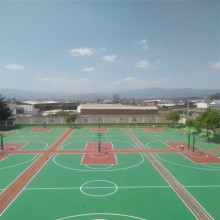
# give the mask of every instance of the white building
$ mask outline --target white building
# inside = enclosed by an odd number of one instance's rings
[[[209,108],[209,104],[207,102],[203,101],[204,102],[198,102],[196,103],[197,107],[198,108],[202,109],[206,109]]]

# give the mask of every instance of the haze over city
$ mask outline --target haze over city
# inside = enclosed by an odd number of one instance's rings
[[[1,63],[0,67],[1,77],[0,88],[5,89],[16,89],[40,91],[51,91],[75,93],[114,92],[134,89],[155,88],[185,88],[208,89],[219,89],[220,58],[219,53],[220,49],[219,38],[219,1],[103,1],[8,1],[1,1]]]

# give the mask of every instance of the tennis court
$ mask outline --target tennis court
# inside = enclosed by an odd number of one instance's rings
[[[220,146],[212,143],[208,143],[202,139],[196,138],[196,149],[194,153],[187,150],[187,137],[185,133],[176,129],[162,129],[151,131],[141,128],[111,128],[100,130],[94,130],[89,128],[75,129],[56,128],[47,130],[22,129],[8,132],[4,138],[5,152],[0,157],[0,197],[2,206],[0,219],[98,219],[199,219],[199,216],[205,216],[204,219],[220,219],[220,213],[219,209],[220,203],[220,164],[219,160]],[[215,157],[215,163],[193,163],[193,157],[203,157],[203,161],[211,156]],[[178,148],[179,143],[184,143],[184,153]],[[20,148],[16,148],[16,143],[23,143]],[[182,186],[181,193],[176,189]],[[11,201],[8,199],[8,195],[12,195]],[[198,211],[193,211],[194,205]],[[170,143],[175,143],[173,148]],[[164,169],[167,172],[165,176]],[[175,185],[172,181],[176,181]]]

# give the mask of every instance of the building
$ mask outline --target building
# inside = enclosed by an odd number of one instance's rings
[[[133,106],[118,104],[85,104],[78,106],[77,111],[80,115],[158,115],[158,110],[156,107],[142,106]]]
[[[213,100],[213,101],[209,103],[209,106],[210,108],[220,110],[220,100]]]
[[[208,109],[209,108],[209,104],[206,102],[204,101],[200,101],[202,102],[198,102],[196,103],[197,107],[197,108],[202,109]]]
[[[142,102],[141,100],[141,105],[144,106],[157,106],[158,104],[158,100],[143,100]]]
[[[27,108],[32,109],[38,109],[40,111],[47,111],[59,109],[62,107],[69,110],[76,110],[79,103],[77,102],[65,102],[47,101],[26,101],[22,103],[21,102],[20,106],[27,106],[25,107],[26,109],[28,105],[29,107]]]

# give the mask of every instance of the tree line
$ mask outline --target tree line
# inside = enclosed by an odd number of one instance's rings
[[[187,119],[185,123],[185,125],[191,128],[194,127],[200,131],[201,133],[202,129],[206,130],[206,134],[209,142],[210,140],[211,133],[215,133],[217,128],[220,128],[220,112],[217,110],[213,109],[209,109],[205,111],[201,113],[200,113],[199,117],[198,117],[195,119]]]

